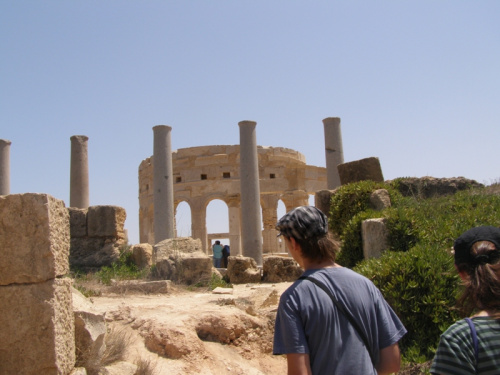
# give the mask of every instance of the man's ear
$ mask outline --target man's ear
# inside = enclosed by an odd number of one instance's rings
[[[291,237],[289,238],[292,248],[295,250],[297,250],[298,243],[297,242],[295,239],[296,238]]]

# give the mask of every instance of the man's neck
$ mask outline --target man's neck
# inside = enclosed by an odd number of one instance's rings
[[[326,260],[321,262],[313,261],[309,261],[308,259],[304,258],[302,260],[303,264],[302,266],[304,270],[320,269],[327,268],[334,268],[341,267],[340,265],[331,260]]]

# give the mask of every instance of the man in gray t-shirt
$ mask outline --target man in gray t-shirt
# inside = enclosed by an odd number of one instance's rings
[[[309,277],[323,284],[346,312],[340,311],[326,292],[309,280],[298,280],[285,291],[281,297],[276,320],[273,354],[287,354],[288,374],[364,374],[388,374],[399,371],[400,357],[398,342],[405,334],[406,330],[396,315],[372,282],[351,270],[337,265],[334,260],[339,245],[328,238],[327,220],[324,214],[315,207],[303,206],[290,211],[277,223],[276,228],[283,236],[288,249],[293,257],[305,271],[302,277]],[[350,315],[366,340],[366,344],[352,323],[346,318],[346,313]]]

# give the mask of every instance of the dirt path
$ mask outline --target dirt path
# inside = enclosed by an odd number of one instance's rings
[[[251,375],[270,374],[277,375],[286,374],[286,359],[282,356],[271,355],[275,315],[279,296],[291,283],[279,283],[277,284],[260,284],[234,285],[233,290],[219,290],[222,294],[199,290],[191,291],[184,287],[175,287],[166,294],[151,295],[131,294],[111,294],[104,291],[102,296],[91,298],[95,309],[100,312],[105,312],[109,327],[124,329],[132,335],[131,344],[127,352],[127,361],[134,363],[139,358],[150,361],[156,365],[156,375],[178,375],[191,374],[210,375],[239,374]]]

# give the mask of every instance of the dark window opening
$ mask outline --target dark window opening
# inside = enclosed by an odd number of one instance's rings
[[[230,173],[228,172],[223,172],[223,178],[230,178]]]
[[[182,178],[180,177],[176,177],[176,183],[178,183],[182,182]]]
[[[201,174],[201,180],[206,180],[207,179],[207,175],[205,174]]]
[[[275,174],[270,174],[270,179],[275,179]]]

